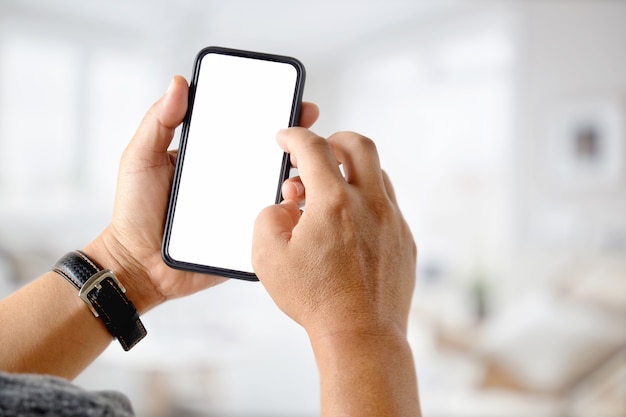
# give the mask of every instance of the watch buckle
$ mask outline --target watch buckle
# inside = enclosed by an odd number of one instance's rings
[[[111,270],[106,269],[98,272],[89,278],[83,285],[79,291],[78,295],[87,305],[95,317],[99,317],[99,313],[97,312],[88,296],[94,289],[100,290],[102,287],[102,282],[108,278],[111,278],[114,282],[120,289],[124,294],[126,290]]]

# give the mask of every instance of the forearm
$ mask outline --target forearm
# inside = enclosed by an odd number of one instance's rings
[[[55,375],[70,379],[74,378],[106,348],[112,339],[103,323],[91,313],[88,308],[78,296],[75,288],[54,272],[48,272],[9,297],[0,302],[0,339],[2,343],[0,354],[0,369],[7,372],[32,373]]]
[[[403,334],[395,335],[335,335],[312,339],[313,347],[320,375],[321,389],[321,413],[323,417],[338,416],[408,416],[415,417],[421,415],[419,403],[415,368],[411,351]]]
[[[78,295],[78,290],[60,274],[50,271],[27,285],[14,294],[0,302],[0,338],[2,345],[0,352],[0,370],[11,372],[47,374],[59,376],[70,379],[74,378],[96,358],[101,354],[113,338],[100,318],[96,318],[89,308]],[[119,280],[126,289],[126,295],[141,314],[160,302],[144,276],[137,268],[128,267],[133,263],[125,260],[121,253],[113,255],[107,246],[104,234],[84,248],[84,252],[101,267],[113,270]]]

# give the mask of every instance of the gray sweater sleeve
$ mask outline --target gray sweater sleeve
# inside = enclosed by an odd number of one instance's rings
[[[9,374],[0,372],[0,417],[58,416],[63,417],[77,416],[102,417],[128,417],[135,416],[128,398],[119,393],[113,392],[95,392],[87,391],[70,383],[66,380],[56,377],[37,375]]]

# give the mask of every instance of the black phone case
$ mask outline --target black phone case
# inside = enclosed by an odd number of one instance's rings
[[[258,281],[258,277],[253,273],[223,268],[216,266],[204,265],[175,260],[169,254],[169,243],[172,224],[175,211],[181,172],[183,167],[188,134],[192,113],[201,62],[203,57],[210,53],[214,53],[287,63],[293,65],[296,69],[298,74],[289,124],[290,127],[298,125],[299,121],[305,78],[305,68],[299,60],[286,56],[250,51],[213,46],[202,49],[195,58],[192,77],[189,87],[188,108],[181,130],[181,136],[175,170],[169,201],[162,244],[162,257],[165,263],[172,268],[250,281]],[[281,187],[283,182],[289,177],[291,167],[289,155],[284,152],[282,160],[275,199],[275,203],[279,203],[282,199]]]

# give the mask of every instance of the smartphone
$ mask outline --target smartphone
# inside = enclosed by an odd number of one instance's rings
[[[165,264],[175,268],[247,280],[258,280],[251,266],[251,246],[254,222],[260,211],[267,206],[281,201],[281,184],[289,175],[290,167],[289,158],[276,144],[276,134],[280,129],[298,125],[306,71],[297,58],[217,47],[209,47],[200,51],[195,60],[189,93],[189,106],[183,125],[165,225],[162,253]]]

